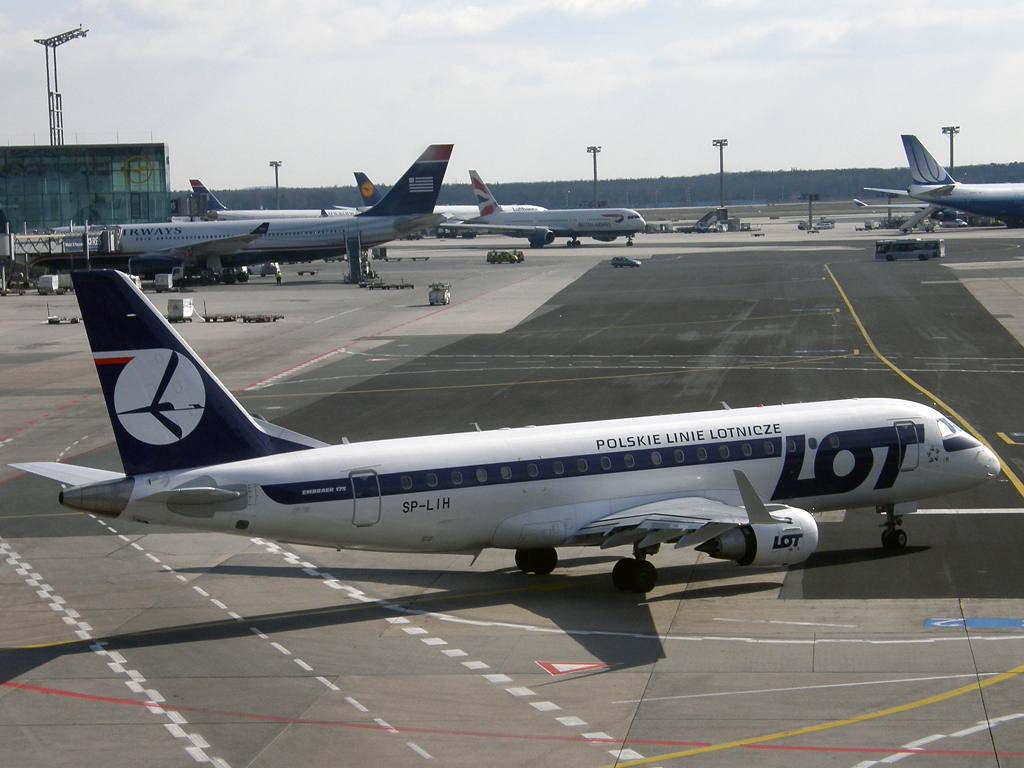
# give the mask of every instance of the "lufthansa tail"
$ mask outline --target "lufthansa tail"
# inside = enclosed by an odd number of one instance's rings
[[[956,184],[955,180],[948,173],[935,159],[917,138],[912,135],[903,135],[902,138],[912,177],[915,184],[926,185],[941,185]]]
[[[416,215],[428,215],[433,213],[448,164],[453,145],[430,145],[383,198],[379,203],[358,215],[367,217]]]
[[[156,473],[217,464],[322,446],[326,444],[252,418],[127,276],[113,269],[71,273],[124,470],[129,475]]]
[[[354,174],[363,205],[372,207],[378,204],[384,198],[365,173],[359,172],[355,172]]]

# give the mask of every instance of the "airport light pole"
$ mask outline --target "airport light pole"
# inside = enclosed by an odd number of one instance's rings
[[[63,132],[62,103],[57,80],[57,47],[76,38],[87,36],[88,30],[83,30],[81,24],[78,29],[68,31],[49,38],[33,40],[46,48],[47,83],[49,115],[50,141],[51,146],[63,146]],[[53,78],[51,89],[50,70],[50,49],[53,49]]]
[[[814,193],[803,193],[801,196],[802,199],[806,199],[808,202],[808,232],[813,228],[813,201],[818,200],[821,195]]]
[[[728,145],[728,139],[713,139],[713,146],[719,147],[720,159],[720,209],[724,209],[724,147]]]
[[[279,169],[283,162],[278,160],[276,161],[270,161],[269,165],[274,168],[275,176],[275,182],[276,204],[277,209],[280,210],[279,180]]]
[[[588,146],[586,151],[593,155],[594,177],[593,207],[596,209],[598,206],[598,194],[597,187],[598,181],[597,158],[598,153],[601,151],[601,146]]]
[[[952,175],[954,168],[954,136],[960,132],[960,126],[946,126],[941,129],[943,134],[949,136],[950,151],[949,170],[950,175]]]

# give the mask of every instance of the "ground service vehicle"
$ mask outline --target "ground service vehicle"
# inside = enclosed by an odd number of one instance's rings
[[[917,258],[923,261],[932,258],[937,258],[945,256],[944,240],[925,240],[918,238],[913,239],[881,240],[876,242],[875,259],[893,261],[902,258]]]
[[[495,264],[500,263],[519,263],[523,262],[525,258],[523,252],[518,250],[506,251],[492,250],[487,253],[487,263]]]
[[[447,305],[451,303],[450,290],[450,283],[435,283],[430,285],[429,300],[429,305]]]

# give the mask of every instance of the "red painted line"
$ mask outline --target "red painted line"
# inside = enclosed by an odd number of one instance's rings
[[[109,365],[126,365],[133,360],[133,357],[125,357],[121,358],[101,358],[95,359],[96,366]]]
[[[317,720],[234,712],[138,701],[61,690],[14,682],[2,682],[0,686],[35,693],[58,696],[77,700],[122,706],[143,707],[157,706],[166,711],[171,711],[246,720],[294,725],[308,725],[373,731],[480,738],[578,743],[598,743],[621,744],[618,739],[594,740],[575,735],[559,736],[514,734],[399,727],[392,726],[388,728],[375,724]],[[898,747],[872,748],[759,745],[746,745],[744,749],[832,753],[889,754],[904,752],[908,754],[971,757],[992,757],[992,751],[946,750],[909,750]],[[642,746],[693,747],[712,746],[707,742],[690,742],[647,740],[630,740],[623,746]],[[1023,752],[998,752],[1002,757],[1024,757]]]

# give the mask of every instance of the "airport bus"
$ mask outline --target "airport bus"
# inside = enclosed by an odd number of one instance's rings
[[[903,258],[917,258],[923,261],[932,258],[939,258],[945,256],[944,240],[925,240],[917,238],[889,240],[880,240],[876,242],[875,259],[892,261]]]

